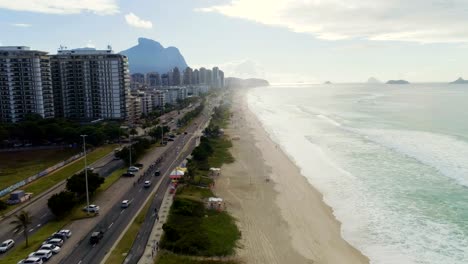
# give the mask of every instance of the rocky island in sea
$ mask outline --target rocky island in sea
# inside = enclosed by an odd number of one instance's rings
[[[466,80],[461,77],[456,80],[452,82],[449,83],[451,84],[468,84],[468,80]]]
[[[374,77],[370,77],[367,81],[367,83],[372,84],[377,84],[382,82]]]
[[[390,80],[386,82],[388,83],[386,84],[409,84],[411,83],[405,80]]]

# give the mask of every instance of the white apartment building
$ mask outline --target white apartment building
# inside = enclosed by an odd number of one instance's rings
[[[32,50],[28,47],[22,46],[5,46],[0,48],[0,122],[13,123],[21,121],[27,114],[33,113],[38,114],[44,118],[54,118],[54,108],[53,93],[50,66],[50,57],[47,52]]]
[[[130,83],[128,69],[128,60],[126,56],[119,54],[115,54],[110,48],[107,50],[98,50],[89,48],[68,50],[59,50],[57,55],[51,55],[51,61],[54,92],[55,116],[79,120],[90,121],[100,119],[114,119],[121,120],[126,118],[126,104],[129,102],[126,99],[126,91],[130,89]]]

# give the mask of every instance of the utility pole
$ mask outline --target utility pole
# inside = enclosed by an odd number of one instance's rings
[[[88,187],[88,183],[87,170],[88,172],[87,163],[87,158],[86,147],[86,143],[85,139],[87,135],[81,135],[81,136],[83,139],[83,147],[85,166],[84,168],[85,174],[86,194],[87,204],[87,211],[86,209],[87,215],[89,215],[89,196]]]

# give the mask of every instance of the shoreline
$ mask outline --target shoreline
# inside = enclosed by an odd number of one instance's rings
[[[233,164],[223,165],[221,175],[216,181],[215,192],[226,201],[228,210],[238,221],[239,228],[242,232],[241,245],[236,254],[247,263],[369,263],[369,259],[348,243],[341,236],[341,224],[335,217],[331,208],[323,202],[323,197],[301,174],[299,169],[277,145],[270,137],[253,112],[249,109],[246,97],[248,90],[242,89],[234,91],[233,100],[232,118],[226,132],[230,137],[237,136],[241,139],[232,141],[233,145],[231,152],[236,160]]]

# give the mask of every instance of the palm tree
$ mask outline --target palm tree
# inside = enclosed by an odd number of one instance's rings
[[[14,226],[13,231],[13,232],[17,234],[23,232],[26,242],[26,248],[28,245],[28,227],[32,222],[31,216],[28,212],[23,210],[19,214],[15,215],[15,220],[11,221],[10,224]]]

